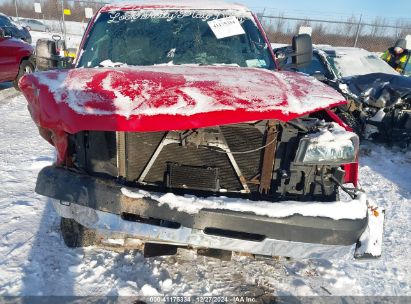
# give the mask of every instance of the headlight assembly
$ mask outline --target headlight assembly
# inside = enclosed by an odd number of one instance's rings
[[[297,152],[295,161],[296,163],[311,164],[343,164],[355,162],[358,153],[359,145],[359,140],[357,135],[339,127],[331,130],[323,130],[320,132],[315,134],[311,134],[301,139]]]

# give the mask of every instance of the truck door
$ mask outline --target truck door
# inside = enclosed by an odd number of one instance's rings
[[[19,49],[20,49],[18,41],[16,39],[9,37],[0,37],[0,82],[7,81],[11,81],[15,79],[18,73],[19,65],[18,54],[20,53]]]

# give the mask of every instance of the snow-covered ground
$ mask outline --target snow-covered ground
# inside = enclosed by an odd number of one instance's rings
[[[39,136],[27,110],[24,97],[6,85],[0,85],[0,175],[2,183],[0,189],[0,295],[154,295],[158,294],[177,295],[294,295],[411,295],[411,245],[409,239],[411,231],[411,153],[406,154],[369,143],[362,144],[361,171],[361,185],[367,192],[371,200],[386,208],[386,217],[383,253],[381,260],[368,261],[316,260],[257,259],[237,255],[229,262],[198,256],[191,251],[181,250],[177,256],[145,259],[139,251],[115,252],[99,248],[71,249],[66,248],[60,235],[59,220],[49,200],[34,193],[36,176],[41,168],[51,163],[54,157],[53,149]]]

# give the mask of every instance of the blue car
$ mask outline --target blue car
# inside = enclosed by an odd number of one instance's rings
[[[6,34],[14,38],[20,39],[30,44],[32,43],[32,38],[27,28],[18,24],[13,21],[7,16],[1,13],[0,14],[0,27],[1,27],[5,30]]]

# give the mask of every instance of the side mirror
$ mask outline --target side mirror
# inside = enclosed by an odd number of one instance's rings
[[[313,53],[312,40],[310,35],[306,34],[301,34],[293,37],[292,44],[293,53],[292,60],[293,65],[298,69],[298,68],[302,68],[307,66],[311,64]]]
[[[2,39],[6,37],[6,33],[4,29],[2,28],[0,28],[0,39]]]
[[[72,64],[72,58],[63,57],[59,55],[60,49],[64,49],[63,41],[58,40],[42,39],[38,39],[36,46],[36,62],[37,70],[42,71],[53,69],[62,68],[70,68]]]

